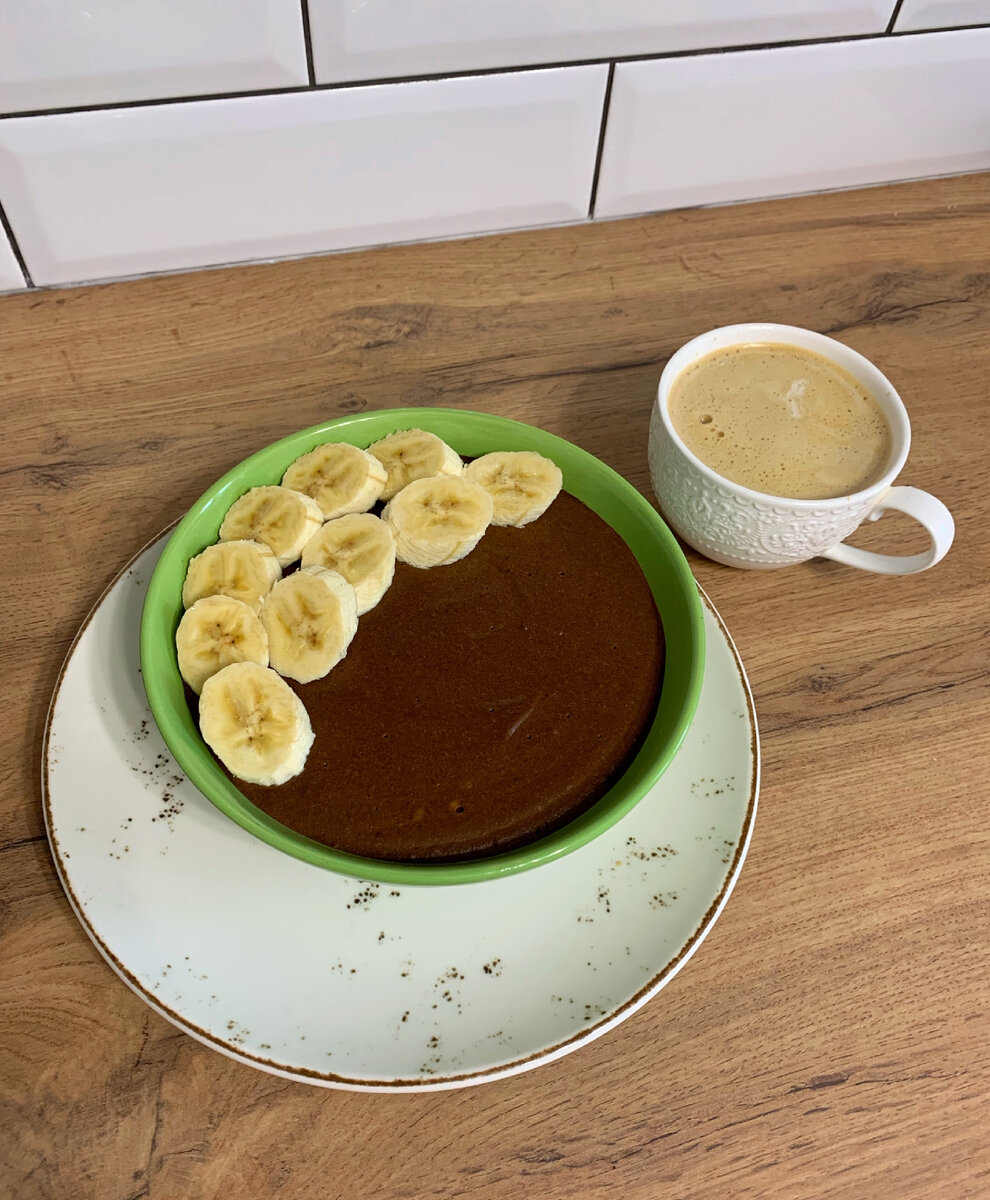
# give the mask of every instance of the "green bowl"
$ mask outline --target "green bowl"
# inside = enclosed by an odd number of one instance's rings
[[[141,655],[143,678],[151,709],[166,744],[191,781],[221,811],[262,841],[314,865],[364,879],[407,884],[453,884],[485,880],[532,868],[563,856],[600,835],[634,807],[669,765],[691,722],[700,692],[704,661],[703,613],[696,584],[677,542],[654,508],[625,480],[595,457],[557,436],[509,419],[460,410],[405,408],[349,416],[297,432],[259,451],[228,472],[195,503],[171,535],[151,578],[142,614]],[[279,483],[287,466],[300,455],[325,441],[347,441],[363,448],[394,430],[415,427],[435,432],[465,458],[496,450],[535,450],[556,462],[562,469],[564,488],[591,508],[623,537],[637,558],[653,592],[663,622],[666,644],[665,671],[657,714],[641,748],[625,773],[599,801],[569,824],[532,843],[498,855],[475,860],[433,864],[380,861],[340,852],[290,830],[248,801],[224,773],[199,734],[187,704],[175,650],[175,632],[182,613],[181,591],[189,559],[217,539],[220,525],[231,503],[252,486]]]

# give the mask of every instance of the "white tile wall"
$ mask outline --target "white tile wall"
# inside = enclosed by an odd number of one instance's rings
[[[0,6],[0,112],[20,111],[300,85],[308,82],[300,0],[126,0],[4,0]]]
[[[586,218],[607,73],[603,65],[438,81],[13,119],[0,122],[0,197],[30,273],[37,284],[57,283],[573,220]]]
[[[990,0],[904,0],[895,25],[895,31],[926,30],[983,24],[990,24]]]
[[[349,0],[308,0],[317,80],[328,82],[469,70],[492,67],[646,54],[721,46],[744,45],[884,31],[891,16],[894,0],[708,0],[498,0],[376,0],[372,3]]]
[[[27,285],[4,231],[0,227],[0,293],[23,288]]]
[[[595,214],[610,216],[859,185],[902,178],[990,169],[990,144],[987,115],[990,110],[990,29],[622,64],[616,67]]]
[[[0,0],[0,199],[34,283],[45,285],[580,220],[587,216],[609,59],[636,58],[616,64],[595,215],[605,217],[990,168],[990,27],[990,0],[902,0],[894,37],[884,37],[896,0],[451,0]],[[0,229],[0,291],[27,287],[14,252]],[[308,88],[303,12],[310,13],[316,79],[330,90]],[[512,67],[586,59],[596,65],[513,71]],[[438,73],[461,77],[396,85],[381,80]],[[259,94],[188,101],[227,92]]]

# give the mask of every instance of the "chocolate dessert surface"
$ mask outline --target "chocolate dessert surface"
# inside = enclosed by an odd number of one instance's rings
[[[618,534],[579,500],[562,492],[542,517],[523,528],[491,527],[474,550],[456,563],[425,570],[398,563],[392,585],[377,606],[363,616],[346,657],[322,680],[292,687],[304,699],[316,737],[302,774],[271,788],[234,781],[247,798],[283,825],[338,850],[391,861],[453,861],[493,855],[537,839],[583,813],[619,777],[634,755],[656,711],[663,668],[663,632],[654,599],[635,558]]]

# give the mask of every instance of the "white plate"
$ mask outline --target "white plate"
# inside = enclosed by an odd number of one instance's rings
[[[111,966],[156,1011],[215,1050],[279,1076],[326,1086],[368,1090],[429,1090],[484,1082],[550,1062],[604,1033],[645,1003],[683,966],[715,921],[738,875],[753,827],[759,781],[759,743],[747,679],[727,631],[704,594],[708,660],[696,719],[670,768],[636,809],[600,838],[556,862],[499,880],[451,887],[395,887],[339,876],[297,860],[253,838],[212,806],[185,778],[162,742],[147,705],[139,670],[138,633],[146,583],[165,542],[163,537],[140,553],[107,590],[71,647],[49,713],[43,765],[44,804],[51,848],[65,891],[82,925]]]

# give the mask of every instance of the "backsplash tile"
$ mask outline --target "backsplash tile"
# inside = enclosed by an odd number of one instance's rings
[[[890,19],[894,0],[750,0],[698,0],[690,5],[677,0],[556,0],[467,3],[462,0],[377,0],[373,5],[345,0],[308,0],[317,80],[326,83],[585,59],[593,59],[882,32]]]
[[[16,259],[4,230],[0,226],[0,293],[25,288],[26,282]]]
[[[943,29],[948,27],[971,26],[990,23],[990,0],[904,0],[894,28],[896,32]]]
[[[586,66],[448,80],[13,119],[0,122],[0,164],[6,165],[0,198],[34,282],[52,284],[552,223],[586,219],[608,67]]]
[[[612,216],[869,184],[906,178],[990,169],[986,114],[990,109],[990,29],[956,32],[620,64],[616,67],[597,197],[596,216]]]
[[[584,220],[595,190],[595,216],[608,217],[990,168],[984,115],[990,101],[990,0],[696,0],[593,0],[360,0],[0,0],[0,201],[16,236],[17,257],[0,231],[0,291]],[[607,134],[596,166],[603,115]]]
[[[307,84],[308,79],[300,0],[115,0],[46,0],[42,3],[12,1],[3,5],[0,39],[0,112],[57,108],[245,90],[257,90]]]

